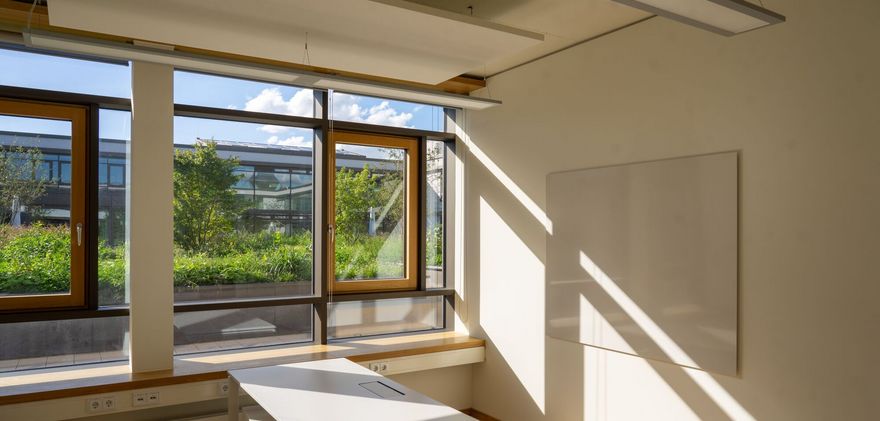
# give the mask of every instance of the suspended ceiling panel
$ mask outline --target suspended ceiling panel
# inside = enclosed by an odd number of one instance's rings
[[[431,84],[436,84],[542,43],[543,35],[456,13],[400,0],[266,0],[246,2],[238,0],[189,1],[185,0],[51,0],[48,5],[50,25],[150,41],[218,51]],[[308,38],[308,55],[304,48]]]
[[[412,2],[434,7],[465,15],[473,14],[474,17],[505,25],[540,33],[545,35],[544,42],[536,44],[514,53],[500,57],[487,59],[484,66],[468,72],[473,75],[489,76],[560,50],[578,43],[649,17],[649,13],[606,0],[409,0]]]

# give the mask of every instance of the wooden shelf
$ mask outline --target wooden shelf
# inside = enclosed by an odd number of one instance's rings
[[[95,364],[4,373],[0,374],[0,405],[4,405],[103,393],[223,379],[227,378],[227,370],[284,364],[332,358],[344,357],[356,362],[424,354],[485,346],[484,340],[449,332],[431,333],[347,340],[326,345],[294,345],[225,351],[185,355],[175,357],[173,370],[144,373],[131,373],[127,362]]]

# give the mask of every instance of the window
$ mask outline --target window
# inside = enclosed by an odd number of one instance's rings
[[[6,69],[15,69],[15,71],[0,71],[0,85],[64,92],[119,98],[130,98],[130,74],[127,63],[116,63],[77,59],[55,55],[0,48],[0,61]]]
[[[174,277],[176,302],[246,299],[312,295],[312,185],[311,174],[313,167],[312,139],[314,135],[311,129],[274,125],[274,131],[283,131],[292,141],[284,143],[273,142],[273,136],[263,131],[264,125],[235,121],[177,116],[175,120],[174,185],[174,232],[175,252]]]
[[[444,301],[442,297],[427,297],[405,298],[382,300],[372,300],[331,303],[329,307],[329,336],[334,339],[396,333],[442,329],[444,325]]]
[[[0,49],[0,63],[17,71],[0,73],[0,104],[0,147],[11,160],[0,159],[5,175],[18,174],[13,183],[0,181],[0,277],[0,338],[18,338],[0,345],[0,371],[127,359],[128,329],[127,309],[106,307],[125,305],[125,184],[106,189],[108,155],[124,168],[130,120],[128,95],[130,91],[129,70],[126,65],[11,50]],[[16,196],[16,200],[5,200],[6,195]]]
[[[445,219],[446,213],[445,209],[446,177],[446,143],[441,141],[428,141],[426,145],[425,168],[425,184],[424,188],[425,208],[425,274],[427,288],[445,288],[445,262],[444,258],[446,233],[445,228]]]
[[[385,126],[399,127],[435,131],[442,131],[444,127],[445,112],[442,107],[396,100],[386,99],[340,92],[333,92],[331,96],[332,105],[330,111],[330,118],[334,120]]]
[[[332,137],[332,160],[336,164],[331,180],[334,196],[328,207],[333,226],[328,273],[334,275],[330,288],[333,292],[359,292],[375,290],[398,290],[415,289],[417,285],[417,179],[417,139],[362,134],[347,132],[333,132]]]
[[[174,352],[178,354],[343,338],[446,328],[452,300],[444,285],[446,156],[451,136],[441,132],[442,108],[188,72],[175,71],[174,136],[174,269]],[[126,359],[130,342],[126,269],[127,194],[131,119],[128,68],[123,65],[0,49],[0,61],[18,64],[33,75],[0,75],[0,125],[0,279],[0,337],[21,337],[17,345],[0,347],[0,371]],[[339,119],[335,132],[328,114],[339,116],[345,100],[356,113]],[[77,84],[56,76],[66,71]]]
[[[130,111],[102,109],[99,112],[99,136],[97,197],[98,203],[98,260],[97,265],[98,287],[98,306],[122,306],[126,304],[125,253],[127,214],[126,195],[127,191],[125,174],[128,158],[127,146],[130,141],[130,131],[131,115]]]
[[[0,126],[4,133],[0,147],[0,244],[0,310],[83,307],[85,303],[85,265],[88,229],[85,207],[86,171],[86,107],[7,100],[0,100]],[[53,184],[44,177],[50,171],[43,160],[43,151],[67,152],[69,159],[62,171],[61,184]]]
[[[314,117],[314,95],[312,90],[283,85],[178,70],[175,71],[174,82],[175,87],[174,100],[176,104],[201,106],[224,109],[233,109],[251,112],[308,117]]]
[[[175,353],[182,354],[232,349],[254,346],[267,346],[312,341],[312,310],[311,305],[301,305],[236,308],[176,313],[174,319],[174,335]]]

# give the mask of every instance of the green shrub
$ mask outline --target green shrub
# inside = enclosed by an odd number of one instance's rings
[[[1,244],[0,249],[0,291],[7,293],[54,293],[68,291],[70,286],[70,234],[67,227],[48,227],[37,225],[31,227],[16,227],[4,226],[0,235]]]
[[[305,231],[294,235],[283,235],[279,233],[234,233],[225,239],[223,248],[211,253],[189,253],[179,248],[175,248],[174,265],[174,286],[189,288],[200,286],[228,284],[310,282],[312,275],[312,240],[310,232]],[[69,287],[70,255],[70,241],[68,228],[49,226],[12,227],[0,224],[0,293],[46,293],[66,291]],[[402,267],[399,257],[404,255],[403,239],[380,236],[371,237],[363,236],[358,238],[339,238],[336,247],[337,277],[341,279],[356,279],[403,276]],[[110,247],[102,240],[98,247],[98,270],[100,301],[106,303],[123,303],[125,288],[125,250],[123,245]]]

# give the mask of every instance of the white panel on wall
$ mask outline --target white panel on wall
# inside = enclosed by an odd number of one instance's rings
[[[548,209],[554,232],[548,235],[547,280],[547,332],[551,337],[735,376],[737,369],[738,153],[727,152],[715,154],[549,174],[548,179]]]

